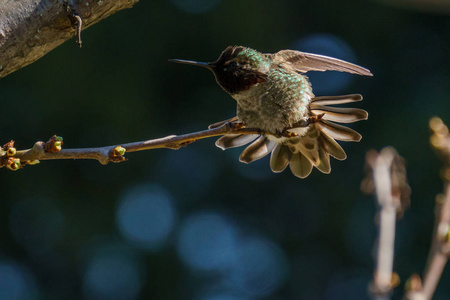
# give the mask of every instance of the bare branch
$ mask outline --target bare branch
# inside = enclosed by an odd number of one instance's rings
[[[8,166],[8,163],[13,163],[10,159],[19,159],[22,164],[31,164],[38,160],[76,159],[93,159],[98,161],[103,164],[110,162],[118,162],[126,160],[122,155],[126,152],[131,152],[162,148],[177,149],[201,139],[228,134],[272,134],[257,129],[243,128],[235,123],[225,123],[224,125],[211,129],[177,136],[173,135],[161,138],[138,142],[116,145],[93,148],[67,149],[60,149],[60,144],[54,145],[58,140],[56,136],[52,137],[47,143],[43,142],[36,142],[32,149],[12,151],[14,143],[10,142],[0,149],[0,167]]]
[[[406,180],[406,171],[403,160],[397,153],[394,148],[387,147],[378,154],[375,150],[369,151],[366,157],[367,164],[372,171],[367,179],[363,181],[362,187],[365,192],[375,192],[377,196],[379,210],[379,234],[377,254],[376,267],[374,274],[374,279],[369,288],[373,298],[379,300],[389,299],[393,288],[398,285],[399,281],[398,275],[393,272],[394,249],[396,218],[402,215],[409,203],[410,190]]]
[[[386,151],[378,156],[374,170],[374,176],[378,202],[381,209],[380,214],[379,239],[378,243],[377,264],[375,274],[374,285],[377,292],[375,299],[387,299],[392,289],[391,283],[392,281],[394,252],[396,213],[397,207],[400,203],[398,199],[392,196],[391,188],[390,167],[394,157],[392,151]]]
[[[411,289],[405,296],[405,299],[412,300],[428,300],[432,298],[440,279],[443,271],[447,262],[450,251],[450,136],[448,128],[439,118],[435,117],[430,120],[430,128],[432,132],[430,139],[431,144],[436,153],[444,163],[444,167],[442,171],[442,175],[445,186],[445,195],[439,195],[436,197],[435,216],[435,223],[431,247],[428,258],[423,278],[423,282],[418,290]]]

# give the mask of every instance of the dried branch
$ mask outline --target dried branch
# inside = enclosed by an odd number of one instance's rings
[[[430,139],[431,144],[436,153],[444,163],[444,167],[442,171],[442,175],[445,187],[445,195],[439,195],[436,197],[435,216],[435,222],[431,248],[429,254],[423,278],[423,283],[417,284],[415,288],[411,287],[405,296],[405,299],[412,300],[426,300],[431,299],[435,291],[447,262],[450,251],[450,136],[448,128],[439,118],[436,117],[431,119],[429,125],[432,132]]]
[[[7,167],[12,170],[16,170],[21,166],[28,164],[34,164],[41,160],[74,159],[92,159],[97,160],[104,165],[110,162],[119,162],[125,160],[124,156],[125,152],[131,152],[161,148],[178,149],[189,144],[201,139],[228,134],[272,134],[256,129],[246,128],[242,128],[239,123],[224,123],[226,124],[211,129],[177,136],[173,135],[161,138],[138,142],[116,145],[93,148],[67,149],[61,149],[62,143],[62,139],[55,136],[51,138],[48,142],[36,142],[31,149],[23,150],[15,150],[13,140],[0,148],[0,167]]]
[[[389,299],[393,288],[398,285],[399,281],[398,275],[393,272],[394,247],[395,235],[396,218],[402,216],[404,211],[409,205],[410,189],[406,180],[406,169],[403,160],[392,147],[387,147],[378,154],[375,150],[368,151],[366,158],[367,164],[371,170],[369,177],[363,181],[362,187],[365,192],[376,192],[379,209],[379,234],[377,254],[376,267],[374,274],[374,279],[369,288],[373,298],[378,300]]]
[[[34,62],[67,40],[78,34],[76,41],[81,47],[80,32],[88,27],[109,16],[123,9],[132,7],[138,0],[44,0],[37,1],[33,0],[22,0],[18,1],[0,0],[0,78],[1,78]]]

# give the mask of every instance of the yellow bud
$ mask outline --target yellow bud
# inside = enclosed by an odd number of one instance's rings
[[[126,149],[120,146],[118,146],[114,148],[112,152],[112,156],[122,156],[126,153]]]
[[[12,147],[11,147],[7,149],[6,154],[8,156],[14,156],[16,153],[16,148]]]
[[[19,169],[21,166],[20,159],[15,158],[11,158],[9,159],[8,160],[6,166],[9,170],[15,171]]]

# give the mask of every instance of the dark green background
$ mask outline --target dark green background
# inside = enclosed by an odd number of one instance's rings
[[[75,148],[117,144],[203,130],[211,123],[233,116],[236,102],[221,90],[210,73],[202,69],[168,63],[168,59],[177,58],[213,61],[227,45],[246,45],[266,53],[295,47],[298,41],[319,34],[329,34],[345,42],[355,54],[352,61],[370,69],[374,75],[371,79],[351,75],[351,83],[335,94],[362,93],[365,101],[355,104],[369,112],[369,120],[351,125],[363,135],[361,143],[341,143],[349,156],[344,162],[332,160],[332,173],[326,176],[314,169],[311,176],[303,180],[296,178],[287,170],[280,174],[270,173],[268,157],[249,166],[238,163],[239,150],[224,152],[214,146],[214,139],[201,140],[178,151],[154,150],[127,154],[128,162],[103,166],[95,161],[45,161],[16,172],[0,169],[0,262],[21,266],[34,288],[23,294],[26,299],[97,299],[84,289],[85,273],[92,248],[112,244],[138,256],[142,282],[138,299],[367,299],[366,289],[373,272],[373,244],[376,237],[374,199],[359,191],[366,150],[392,145],[407,161],[408,178],[412,187],[411,208],[398,224],[395,260],[395,270],[404,282],[413,273],[423,272],[432,231],[434,198],[443,189],[439,174],[441,165],[429,147],[428,121],[435,114],[450,122],[450,58],[450,19],[447,15],[384,5],[375,1],[289,1],[223,0],[205,13],[188,13],[169,1],[144,1],[97,24],[82,33],[83,47],[79,50],[73,38],[33,64],[0,80],[1,116],[0,143],[16,140],[17,149],[30,148],[36,140],[47,140],[53,133],[64,137],[64,147]],[[185,220],[200,211],[220,215],[238,228],[241,235],[261,237],[283,253],[284,274],[277,287],[265,294],[253,294],[220,285],[221,273],[192,270],[180,259],[176,245]],[[126,190],[137,185],[157,185],[170,195],[176,211],[175,224],[169,236],[158,249],[149,251],[128,243],[116,225],[116,210]],[[437,290],[435,299],[448,299],[450,274],[447,269]],[[207,298],[211,294],[227,294],[231,297]],[[403,292],[400,286],[393,294],[399,300]]]

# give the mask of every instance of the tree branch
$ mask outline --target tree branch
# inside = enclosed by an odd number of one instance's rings
[[[397,274],[393,272],[394,250],[396,218],[401,216],[409,204],[410,189],[406,179],[406,170],[404,161],[392,147],[386,147],[379,154],[374,150],[369,151],[366,156],[367,165],[370,167],[369,177],[363,181],[363,191],[376,194],[379,208],[379,236],[377,244],[377,252],[376,267],[374,273],[374,279],[369,288],[373,298],[379,300],[384,300],[389,299],[393,289],[400,282]]]
[[[405,299],[412,300],[427,300],[432,299],[434,293],[440,280],[443,271],[447,262],[450,251],[450,136],[448,128],[439,118],[435,117],[430,120],[430,128],[432,132],[430,139],[432,147],[444,163],[442,174],[445,186],[445,195],[440,195],[436,197],[435,216],[435,222],[431,248],[429,254],[423,278],[423,285],[417,278],[418,284],[415,284],[415,288],[411,287],[405,297]]]
[[[18,169],[20,165],[33,164],[38,160],[75,159],[93,159],[98,161],[103,164],[110,162],[118,162],[126,160],[122,155],[126,152],[131,152],[162,148],[167,148],[175,150],[201,139],[228,134],[272,134],[256,129],[246,128],[242,128],[239,123],[226,123],[223,125],[210,129],[182,135],[173,135],[161,138],[138,142],[116,145],[92,148],[68,149],[61,149],[62,139],[55,136],[51,138],[48,142],[36,142],[31,149],[23,150],[15,150],[13,141],[0,148],[0,167],[7,167],[13,170]],[[13,166],[19,162],[19,166]]]
[[[1,78],[34,62],[67,40],[73,37],[80,29],[85,29],[103,19],[123,9],[132,7],[138,0],[31,0],[22,0],[18,1],[0,0],[0,78]],[[77,37],[76,41],[81,47],[81,38]]]

